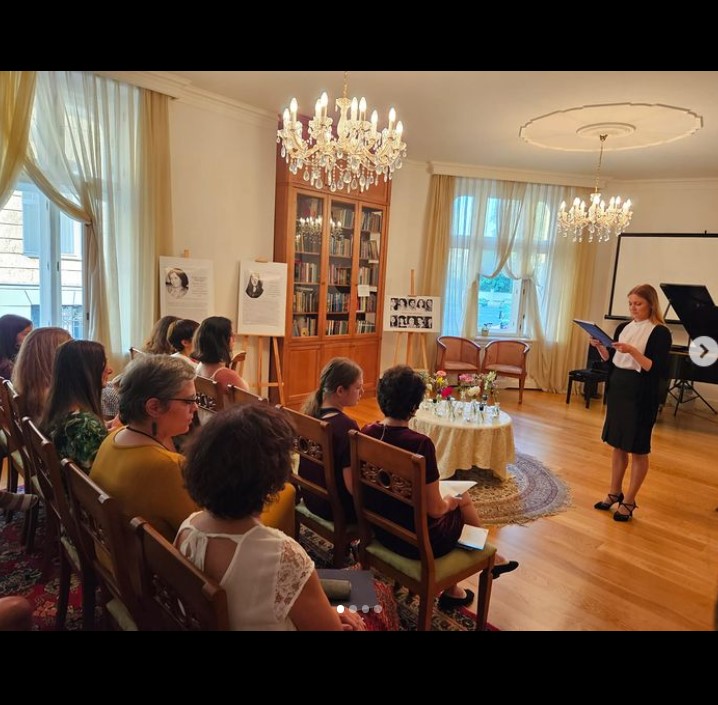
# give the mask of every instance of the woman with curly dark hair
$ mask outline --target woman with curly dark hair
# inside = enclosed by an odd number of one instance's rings
[[[435,558],[441,557],[455,548],[464,524],[480,526],[479,517],[468,493],[442,498],[439,488],[439,474],[433,441],[427,436],[409,428],[409,422],[416,412],[424,397],[426,387],[423,378],[409,366],[397,365],[386,370],[379,381],[377,392],[377,400],[384,417],[382,421],[364,425],[361,432],[402,449],[424,456],[426,461],[426,491],[429,537]],[[385,495],[367,493],[367,503],[373,509],[410,529],[414,528],[413,509]],[[470,605],[474,597],[473,591],[455,585],[446,589],[439,599],[439,606],[444,609]],[[376,538],[393,551],[409,558],[418,558],[416,549],[379,528],[375,527]],[[498,564],[494,566],[492,573],[494,578],[518,568],[518,561],[508,561],[497,555]]]
[[[232,407],[216,415],[207,422],[190,442],[182,475],[190,496],[203,509],[190,515],[180,526],[175,542],[180,551],[200,569],[219,582],[226,592],[231,630],[319,630],[364,629],[363,619],[347,610],[341,615],[333,609],[323,591],[312,560],[297,542],[282,532],[261,524],[260,515],[265,504],[277,496],[289,478],[294,429],[282,412],[268,405],[257,403]]]

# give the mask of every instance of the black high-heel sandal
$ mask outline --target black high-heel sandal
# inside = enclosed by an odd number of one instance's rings
[[[602,501],[597,502],[594,506],[595,509],[604,510],[610,510],[613,504],[622,502],[624,498],[624,494],[621,492],[617,494],[608,493],[608,497],[612,501],[609,503]]]
[[[633,512],[637,507],[637,503],[629,503],[619,502],[619,510],[622,506],[630,513],[626,514],[621,514],[618,510],[614,513],[613,518],[616,521],[623,522],[627,522],[632,518]]]

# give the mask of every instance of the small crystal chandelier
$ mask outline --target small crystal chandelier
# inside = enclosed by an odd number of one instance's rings
[[[600,242],[609,240],[612,235],[615,237],[621,234],[629,225],[632,215],[630,198],[622,204],[620,196],[613,197],[609,200],[608,208],[599,191],[599,177],[602,160],[603,149],[607,134],[600,134],[600,151],[595,184],[595,190],[591,197],[591,203],[587,211],[585,202],[576,197],[568,213],[565,209],[566,203],[562,202],[558,216],[557,232],[565,237],[571,235],[573,242],[582,242],[585,228],[588,232],[588,241],[592,242],[594,237]]]
[[[292,99],[289,109],[283,110],[283,128],[277,131],[277,142],[282,144],[281,155],[286,160],[292,175],[303,169],[303,179],[319,190],[326,184],[332,192],[346,188],[347,192],[358,189],[361,193],[379,181],[382,174],[385,182],[391,179],[395,170],[401,168],[402,158],[406,156],[406,144],[402,141],[403,125],[401,121],[397,122],[394,108],[390,109],[388,127],[380,131],[377,129],[378,115],[375,109],[372,113],[370,122],[366,120],[366,100],[347,97],[347,72],[345,72],[343,97],[335,100],[339,117],[334,134],[332,130],[333,119],[327,116],[328,97],[326,92],[316,101],[314,118],[308,122],[308,140],[303,139],[303,123],[297,119],[298,105],[296,99]]]

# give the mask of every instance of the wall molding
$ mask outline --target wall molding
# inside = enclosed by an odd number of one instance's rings
[[[555,172],[546,172],[462,164],[433,161],[429,163],[432,174],[442,174],[463,177],[546,184],[579,187],[593,187],[595,183],[595,177]]]

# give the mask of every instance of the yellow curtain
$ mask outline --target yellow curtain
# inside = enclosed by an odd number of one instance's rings
[[[1,71],[0,76],[0,208],[1,210],[12,193],[26,156],[36,81],[36,73],[32,71]]]
[[[432,296],[443,296],[451,237],[450,229],[455,177],[448,175],[435,175],[431,177],[426,219],[425,244],[424,256],[420,279],[420,292]],[[436,335],[425,334],[429,367],[433,370],[436,356],[435,345]]]
[[[139,204],[140,229],[138,236],[137,264],[140,282],[157,282],[159,257],[171,255],[173,221],[172,216],[169,122],[169,97],[149,90],[141,89],[139,128],[140,189]],[[159,299],[157,285],[148,288],[146,297],[136,297],[133,301],[133,317],[143,321],[142,329],[148,332],[159,317]]]

